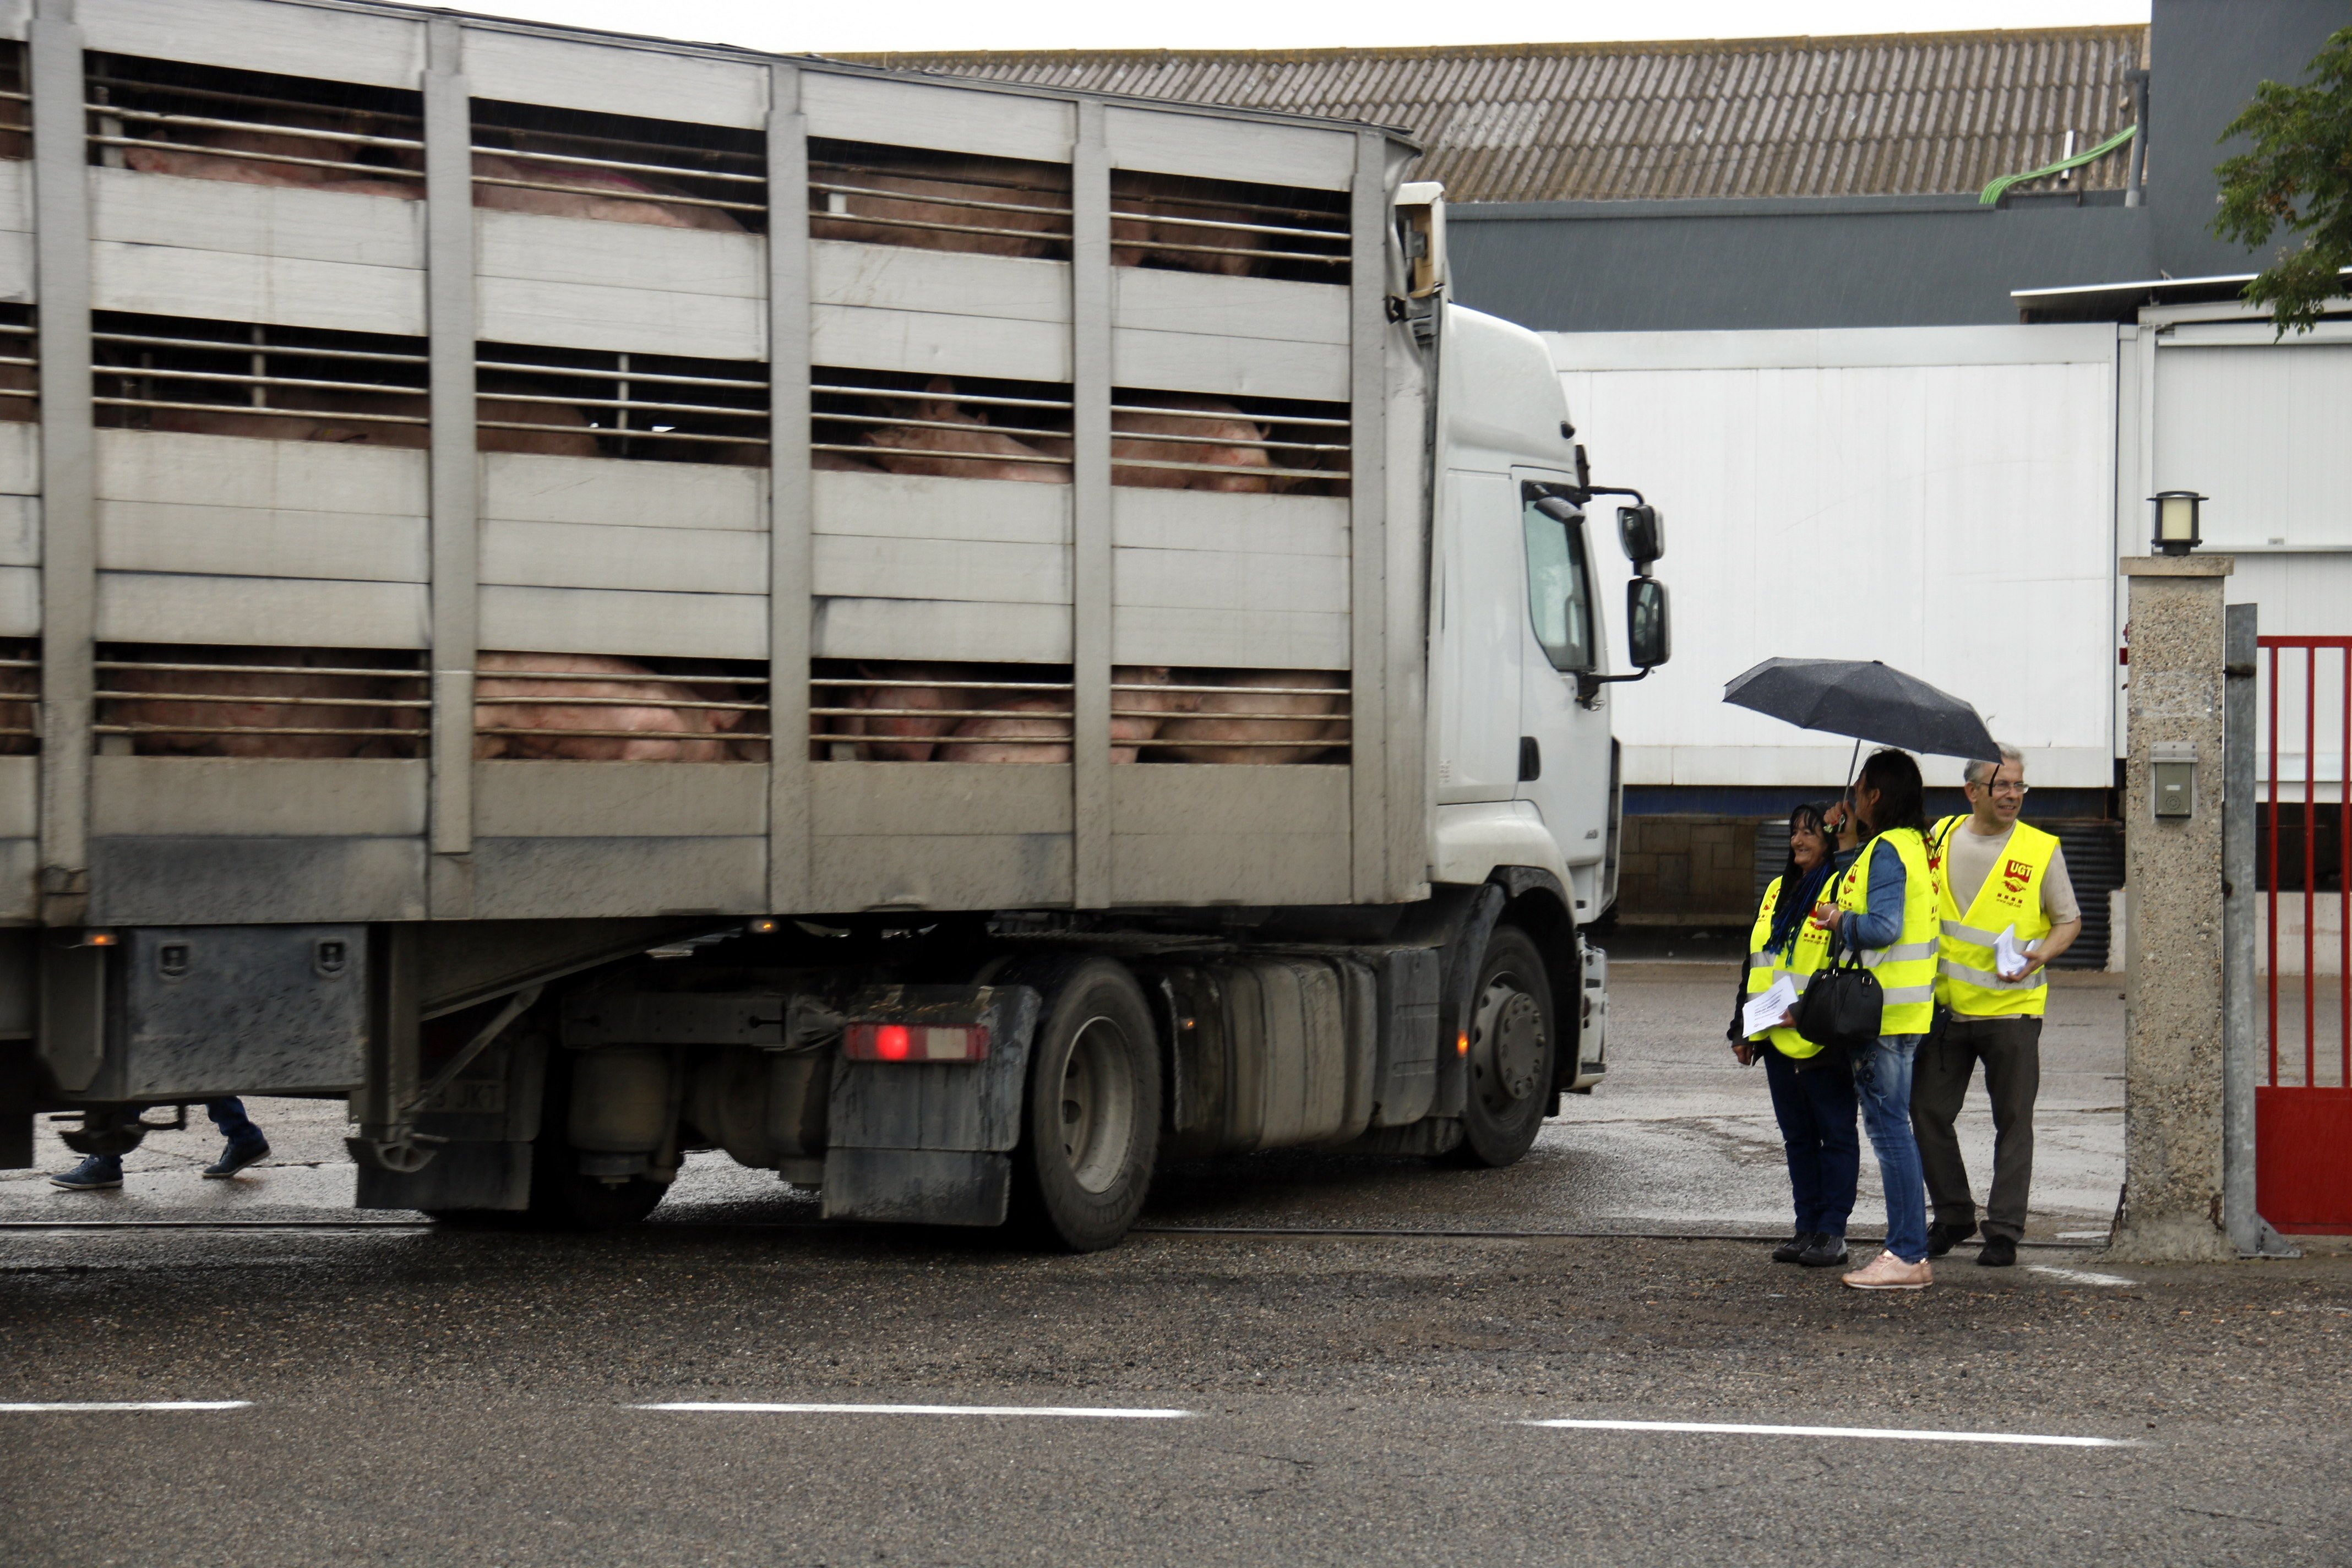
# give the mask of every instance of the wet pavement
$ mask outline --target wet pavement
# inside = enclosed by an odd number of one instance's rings
[[[1733,974],[1727,963],[1641,963],[1612,967],[1611,1074],[1592,1096],[1569,1096],[1526,1160],[1504,1172],[1465,1171],[1430,1162],[1291,1151],[1166,1170],[1156,1184],[1147,1225],[1765,1233],[1789,1224],[1787,1181],[1761,1068],[1740,1069],[1722,1043]],[[126,1185],[118,1193],[64,1194],[43,1178],[74,1161],[45,1126],[39,1168],[0,1173],[0,1221],[69,1218],[314,1218],[349,1206],[353,1187],[341,1101],[253,1100],[247,1110],[273,1140],[273,1159],[234,1181],[204,1180],[197,1173],[218,1153],[219,1141],[196,1110],[188,1131],[153,1134],[126,1163]],[[2031,1238],[2078,1240],[2105,1235],[2122,1179],[2122,989],[2117,977],[2071,973],[2058,977],[2044,1033]],[[813,1221],[816,1195],[709,1152],[692,1156],[654,1223]],[[1962,1114],[1962,1143],[1981,1202],[1990,1169],[1990,1117],[1979,1082]],[[1874,1235],[1883,1226],[1883,1201],[1866,1147],[1853,1234]]]

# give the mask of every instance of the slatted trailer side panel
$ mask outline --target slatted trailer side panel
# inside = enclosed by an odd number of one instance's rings
[[[21,20],[0,46],[0,920],[100,924],[451,921],[814,911],[1392,901],[1415,896],[1426,870],[1422,722],[1423,384],[1406,327],[1389,323],[1391,197],[1409,150],[1377,131],[887,73],[324,0],[82,0],[73,22]]]

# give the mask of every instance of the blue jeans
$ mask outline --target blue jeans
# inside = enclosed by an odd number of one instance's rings
[[[1796,1232],[1843,1236],[1855,1200],[1859,1161],[1856,1089],[1853,1076],[1832,1068],[1803,1068],[1767,1044],[1761,1047],[1775,1114],[1782,1135],[1792,1193]]]
[[[1925,1187],[1921,1160],[1909,1117],[1914,1058],[1923,1035],[1881,1036],[1874,1047],[1854,1052],[1854,1081],[1864,1123],[1878,1163],[1887,1207],[1885,1248],[1906,1264],[1925,1260],[1927,1249]]]

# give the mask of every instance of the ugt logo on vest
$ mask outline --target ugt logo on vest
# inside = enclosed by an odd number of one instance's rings
[[[2011,894],[2021,893],[2032,876],[2032,868],[2028,862],[2015,858],[2007,859],[2000,875],[2005,888]]]

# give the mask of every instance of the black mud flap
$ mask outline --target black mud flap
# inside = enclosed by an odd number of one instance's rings
[[[826,1153],[822,1210],[825,1217],[896,1223],[986,1227],[1003,1226],[1009,1213],[1012,1165],[1009,1153],[974,1151],[834,1148]]]

